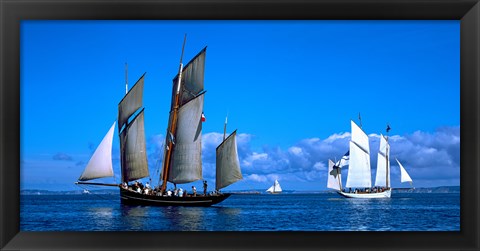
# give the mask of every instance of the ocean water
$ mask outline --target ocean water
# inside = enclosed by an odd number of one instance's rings
[[[393,192],[391,199],[347,199],[331,193],[305,194],[280,194],[274,195],[260,194],[254,195],[250,194],[234,195],[221,203],[210,207],[174,207],[128,206],[120,203],[119,195],[112,194],[108,195],[85,194],[79,195],[20,195],[20,231],[27,231],[460,231],[460,193],[397,193]]]

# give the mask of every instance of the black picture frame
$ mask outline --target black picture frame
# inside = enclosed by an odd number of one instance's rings
[[[311,249],[320,250],[426,250],[478,250],[480,246],[479,238],[480,208],[479,109],[480,95],[479,91],[480,35],[480,5],[477,0],[269,0],[111,0],[89,1],[67,0],[0,0],[1,31],[0,98],[0,248],[7,250],[64,250],[68,249],[83,250],[148,250],[152,249],[211,250],[260,250],[264,249],[283,250]],[[267,20],[292,19],[310,20],[321,19],[346,20],[382,19],[395,20],[461,20],[461,74],[461,111],[460,115],[461,133],[461,206],[460,231],[454,232],[23,232],[19,232],[20,159],[20,20],[40,20],[53,19],[106,20],[129,19],[145,20],[154,19],[189,19],[229,20],[244,19]]]

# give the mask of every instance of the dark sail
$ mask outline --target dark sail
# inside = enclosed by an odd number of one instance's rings
[[[144,127],[144,114],[142,110],[133,120],[122,132],[120,135],[121,155],[122,163],[122,181],[127,182],[149,176],[147,161],[146,150]]]
[[[179,184],[192,182],[202,178],[201,145],[201,131],[202,127],[201,116],[203,110],[204,94],[201,95],[182,106],[178,112],[177,130],[174,136],[174,142],[172,158],[170,163],[168,181],[174,183]]]
[[[143,95],[144,79],[145,73],[136,83],[131,89],[125,96],[119,104],[118,107],[118,125],[119,131],[127,122],[129,117],[133,115],[141,106],[142,108],[143,100]]]
[[[204,74],[206,54],[206,47],[196,55],[189,63],[184,66],[182,73],[182,79],[179,106],[181,106],[194,98],[200,94],[204,89]],[[172,104],[171,106],[173,109],[175,100],[174,99],[177,88],[178,82],[178,74],[173,80],[172,99]]]
[[[236,138],[236,130],[231,135],[226,138],[216,149],[216,190],[219,190],[242,179],[243,177],[241,173],[238,155],[237,149]]]

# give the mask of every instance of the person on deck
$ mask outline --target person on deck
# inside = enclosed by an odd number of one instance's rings
[[[208,195],[207,194],[207,188],[208,184],[207,186],[207,181],[205,180],[204,179],[203,184],[204,196]]]
[[[192,190],[194,198],[196,195],[196,187],[194,186],[192,186]]]
[[[138,192],[140,189],[138,182],[139,181],[135,181],[133,185],[132,186],[133,191],[134,191]]]

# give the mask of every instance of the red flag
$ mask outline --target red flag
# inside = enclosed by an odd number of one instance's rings
[[[206,120],[206,118],[203,112],[202,111],[201,120],[203,122],[207,121]]]

